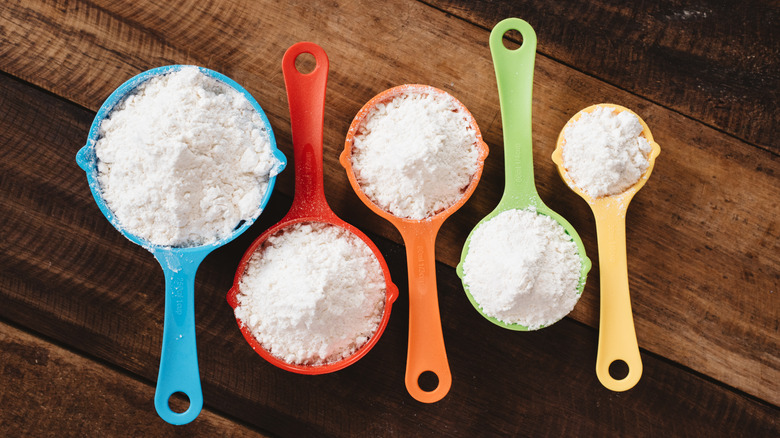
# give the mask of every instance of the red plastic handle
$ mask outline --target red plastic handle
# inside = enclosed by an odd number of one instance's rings
[[[295,170],[295,192],[293,204],[285,219],[307,216],[320,216],[327,217],[333,214],[328,206],[324,195],[323,176],[323,126],[325,97],[329,67],[329,60],[324,50],[316,44],[309,42],[299,42],[290,47],[284,54],[282,67],[290,110]],[[295,66],[296,57],[306,52],[314,56],[316,65],[312,72],[303,75]]]

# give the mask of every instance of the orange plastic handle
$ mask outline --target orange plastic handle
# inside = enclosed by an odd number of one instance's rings
[[[451,387],[452,379],[445,348],[439,310],[435,267],[435,239],[443,220],[436,218],[432,220],[412,224],[396,223],[406,245],[409,286],[409,327],[408,350],[405,384],[410,395],[420,402],[431,403],[438,401],[446,395]],[[419,383],[420,376],[426,372],[432,372],[438,379],[438,385],[431,391],[424,390]]]

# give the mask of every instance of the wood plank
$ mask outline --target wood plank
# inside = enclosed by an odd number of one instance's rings
[[[4,436],[157,436],[161,437],[178,436],[265,436],[245,426],[206,409],[200,414],[198,421],[181,427],[170,425],[159,420],[153,406],[154,387],[107,366],[4,323],[0,321],[0,349],[2,356],[0,379],[3,383],[0,393],[0,430]]]
[[[780,29],[778,22],[780,8],[777,2],[754,0],[741,2],[739,6],[710,0],[699,1],[694,4],[678,0],[665,0],[642,4],[579,0],[563,2],[549,2],[505,0],[431,0],[435,7],[488,29],[506,17],[518,16],[529,21],[538,33],[540,53],[657,103],[777,153],[780,146],[776,133],[780,118],[776,103],[780,98]]]
[[[267,226],[280,218],[290,203],[289,197],[277,193],[259,221],[247,234],[208,257],[199,271],[196,284],[196,316],[200,367],[206,404],[278,436],[414,436],[428,434],[455,436],[496,435],[587,435],[612,436],[711,435],[775,436],[780,432],[778,409],[701,377],[643,350],[645,373],[638,386],[626,393],[614,394],[601,386],[593,371],[597,331],[568,319],[536,333],[519,333],[502,330],[478,316],[463,295],[453,268],[440,263],[437,267],[444,332],[455,382],[449,395],[439,403],[424,406],[410,398],[403,385],[407,320],[406,275],[404,247],[374,235],[402,292],[385,333],[375,349],[355,365],[334,374],[312,377],[284,372],[263,361],[245,344],[224,297],[244,248]],[[149,382],[156,378],[162,329],[163,275],[150,254],[121,237],[99,214],[72,156],[89,123],[90,112],[0,74],[0,104],[11,116],[0,119],[0,131],[10,133],[0,145],[6,159],[0,165],[0,213],[6,220],[0,223],[0,318],[34,329],[75,349],[115,364]],[[150,394],[132,399],[148,403],[148,415],[154,417]],[[192,425],[197,428],[208,419],[199,418]]]
[[[469,229],[497,203],[503,185],[500,120],[486,31],[421,4],[397,1],[371,6],[349,3],[278,5],[274,3],[242,3],[219,9],[200,5],[182,9],[190,12],[183,18],[176,15],[180,9],[143,2],[99,5],[76,1],[59,9],[47,3],[10,4],[0,11],[6,30],[0,48],[6,71],[94,110],[120,82],[143,69],[162,64],[191,62],[224,71],[250,90],[268,113],[283,151],[290,153],[288,113],[279,63],[285,48],[297,40],[319,41],[329,53],[332,68],[326,108],[325,151],[326,192],[335,211],[360,227],[399,242],[401,238],[391,226],[369,212],[352,193],[337,159],[349,121],[362,104],[376,93],[392,85],[407,82],[428,83],[450,91],[471,109],[492,149],[482,181],[471,201],[445,224],[438,241],[438,260],[454,267]],[[780,229],[772,212],[777,211],[779,162],[778,157],[544,57],[537,58],[534,131],[536,181],[543,199],[572,222],[584,239],[588,253],[595,259],[595,227],[587,206],[563,185],[549,157],[559,130],[574,112],[597,101],[613,101],[635,109],[648,122],[663,150],[655,172],[629,210],[628,229],[629,271],[640,346],[777,405],[780,401],[780,363],[777,327]],[[597,325],[597,265],[573,317],[592,326]],[[109,227],[95,224],[103,219],[93,210],[92,217],[81,219],[96,227],[91,230],[116,242]],[[280,193],[292,194],[292,172],[285,172],[278,183]],[[93,282],[95,268],[74,272],[74,281]],[[29,167],[13,171],[33,176]],[[69,198],[86,189],[74,189]],[[51,168],[43,164],[39,173]]]

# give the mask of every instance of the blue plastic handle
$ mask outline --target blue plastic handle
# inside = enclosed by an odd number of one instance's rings
[[[198,266],[212,249],[192,248],[184,249],[156,248],[152,251],[162,267],[165,275],[165,312],[161,358],[154,401],[156,410],[159,416],[168,423],[178,425],[189,423],[196,418],[202,409],[203,403],[197,356],[194,310],[194,282]],[[189,397],[189,408],[180,414],[170,409],[169,398],[178,391]]]

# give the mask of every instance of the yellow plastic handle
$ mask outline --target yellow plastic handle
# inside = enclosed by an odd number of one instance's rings
[[[625,223],[625,206],[621,207],[614,204],[596,204],[592,205],[597,227],[601,290],[601,298],[598,349],[596,363],[596,374],[601,383],[607,388],[613,391],[624,391],[630,389],[640,380],[643,369],[634,326],[629,291],[627,267]],[[628,374],[620,380],[614,378],[610,375],[609,368],[612,363],[621,360],[628,366]]]
[[[448,392],[451,386],[452,378],[447,358],[440,319],[436,281],[435,260],[435,242],[438,229],[444,219],[412,224],[396,224],[402,235],[406,247],[409,284],[409,327],[408,350],[405,384],[410,395],[420,402],[431,403],[441,400]],[[427,391],[420,386],[419,379],[424,372],[432,372],[438,379],[438,385],[433,390]]]

